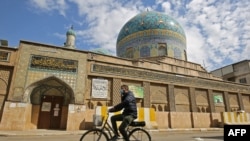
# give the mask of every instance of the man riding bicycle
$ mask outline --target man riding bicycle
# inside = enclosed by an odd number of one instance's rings
[[[109,112],[115,112],[119,111],[123,109],[123,110],[122,114],[114,115],[111,118],[112,127],[114,130],[114,135],[111,140],[113,141],[117,140],[119,136],[116,122],[118,121],[122,121],[121,125],[119,126],[119,130],[123,137],[125,141],[129,141],[128,136],[126,130],[127,126],[134,120],[137,118],[137,109],[136,100],[133,93],[130,91],[127,85],[122,85],[121,88],[120,92],[121,94],[121,103],[120,103],[109,109]]]

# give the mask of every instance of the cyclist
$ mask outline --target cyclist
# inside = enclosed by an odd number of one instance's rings
[[[111,139],[112,141],[116,141],[117,140],[119,136],[116,122],[118,121],[122,121],[120,127],[119,125],[119,130],[123,137],[125,141],[129,141],[128,136],[126,130],[127,126],[134,120],[137,118],[137,109],[136,100],[133,93],[130,91],[127,85],[122,85],[121,88],[120,92],[121,94],[121,103],[120,103],[109,109],[109,112],[115,112],[119,111],[123,109],[123,110],[122,114],[114,115],[111,118],[112,127],[114,130],[114,134],[115,134]]]

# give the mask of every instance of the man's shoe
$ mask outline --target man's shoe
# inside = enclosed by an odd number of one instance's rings
[[[118,136],[116,135],[112,137],[109,141],[117,141],[118,140]]]

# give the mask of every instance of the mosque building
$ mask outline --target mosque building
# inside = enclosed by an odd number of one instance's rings
[[[29,41],[21,40],[18,48],[12,48],[4,45],[0,45],[0,130],[20,130],[43,129],[78,130],[89,129],[93,127],[93,116],[96,111],[95,107],[100,106],[112,106],[118,104],[120,101],[119,91],[122,84],[127,84],[136,97],[138,107],[153,109],[155,115],[150,115],[155,123],[151,128],[163,129],[176,128],[204,128],[221,127],[222,120],[221,113],[244,110],[246,113],[250,113],[250,85],[237,83],[223,80],[206,71],[200,64],[189,62],[187,58],[186,36],[184,31],[180,24],[173,18],[163,13],[152,11],[145,11],[132,18],[122,27],[117,38],[116,49],[117,56],[112,55],[109,51],[99,48],[88,51],[80,50],[75,46],[76,34],[72,26],[66,33],[67,38],[63,47]],[[143,111],[143,115],[147,115]]]

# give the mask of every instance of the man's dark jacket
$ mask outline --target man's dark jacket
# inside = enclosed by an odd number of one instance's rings
[[[129,93],[123,93],[121,97],[121,101],[122,99],[121,103],[120,103],[117,105],[112,108],[114,109],[110,109],[110,112],[114,112],[119,111],[123,109],[123,113],[122,114],[126,116],[127,115],[132,115],[136,120],[137,116],[137,111],[136,100],[132,92],[130,91],[127,92]]]

